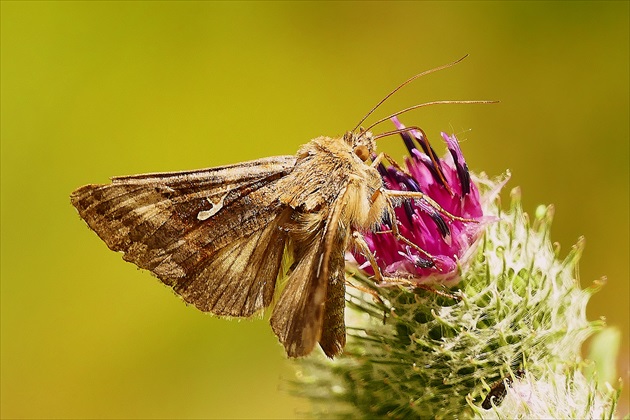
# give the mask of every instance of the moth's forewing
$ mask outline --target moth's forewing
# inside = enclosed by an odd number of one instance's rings
[[[220,315],[249,316],[270,304],[275,286],[287,238],[279,228],[284,208],[278,199],[277,182],[291,173],[296,159],[292,156],[279,156],[228,166],[197,171],[143,175],[116,178],[108,185],[88,185],[80,188],[72,194],[71,201],[87,224],[101,237],[112,250],[124,252],[124,259],[151,271],[166,284],[170,286],[186,301],[202,310]]]
[[[323,258],[324,269],[327,282],[327,290],[321,337],[319,341],[321,347],[325,354],[330,358],[342,352],[346,342],[346,332],[344,315],[345,311],[345,252],[348,246],[350,234],[349,224],[350,220],[349,208],[355,206],[356,194],[356,179],[347,181],[346,185],[342,188],[332,208],[327,230],[325,234],[325,248]]]
[[[249,316],[271,304],[286,248],[293,262],[287,282],[269,322],[291,358],[309,354],[318,342],[329,357],[340,354],[345,344],[344,301],[345,293],[344,256],[352,228],[368,228],[381,218],[384,204],[376,205],[368,199],[383,185],[379,174],[358,158],[345,139],[320,137],[303,146],[295,157],[289,156],[268,158],[224,167],[197,171],[114,178],[110,185],[89,185],[76,190],[70,198],[81,216],[112,250],[124,252],[123,258],[151,271],[185,300],[203,311],[229,316]]]

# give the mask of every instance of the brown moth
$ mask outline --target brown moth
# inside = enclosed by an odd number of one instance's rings
[[[83,186],[72,193],[71,202],[88,225],[112,250],[123,252],[123,259],[150,271],[184,300],[202,311],[229,317],[249,317],[271,305],[278,280],[286,277],[286,284],[272,312],[270,324],[289,357],[307,356],[318,343],[329,358],[341,353],[346,341],[344,318],[345,296],[345,252],[352,243],[370,257],[360,232],[377,229],[384,217],[395,221],[393,207],[403,199],[431,200],[421,194],[386,190],[376,167],[384,155],[375,155],[375,139],[392,133],[375,136],[367,130],[356,128],[339,138],[319,137],[302,146],[295,156],[276,156],[227,166],[183,172],[145,174],[112,178],[111,184]],[[387,96],[381,103],[402,86],[420,76],[454,64],[458,62],[421,73],[408,80]],[[393,280],[384,278],[374,263],[376,281]],[[455,101],[438,101],[413,107],[403,111],[435,103],[451,103]]]

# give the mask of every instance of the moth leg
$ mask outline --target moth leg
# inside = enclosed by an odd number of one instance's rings
[[[391,198],[396,198],[418,200],[423,200],[430,206],[438,212],[444,215],[450,219],[462,222],[467,222],[478,223],[478,220],[460,217],[456,216],[445,210],[436,202],[428,196],[422,192],[389,190],[385,190],[381,192],[388,198],[388,201],[391,201]]]
[[[455,294],[440,290],[437,289],[429,285],[419,284],[421,285],[416,285],[415,287],[435,294],[442,297],[454,300],[458,302],[462,300],[462,297]]]
[[[382,287],[397,286],[416,287],[415,282],[402,278],[384,276],[380,268],[377,263],[374,255],[369,248],[365,239],[361,233],[356,230],[353,234],[353,239],[355,244],[361,252],[368,260],[372,268],[374,273],[373,277],[377,286]]]
[[[377,263],[374,255],[370,250],[361,232],[355,231],[353,237],[354,242],[361,252],[368,260],[374,272],[374,279],[377,287],[394,287],[399,286],[412,289],[420,289],[428,291],[444,297],[459,301],[461,298],[453,294],[438,290],[428,285],[419,284],[409,279],[397,277],[384,276],[381,271]],[[384,303],[375,291],[360,288],[349,283],[353,287],[370,294],[382,303]],[[398,235],[398,237],[405,239],[402,235]],[[431,255],[420,249],[426,255]]]
[[[369,165],[373,168],[375,168],[380,164],[384,157],[384,153],[382,152],[381,152],[374,158],[371,165]]]
[[[374,272],[374,276],[373,276],[377,283],[381,283],[383,280],[383,276],[377,263],[374,255],[369,248],[365,239],[361,233],[355,230],[352,235],[354,242],[357,246],[361,252],[368,260]]]
[[[387,160],[392,166],[403,173],[408,176],[411,176],[406,169],[402,168],[391,156],[383,152],[380,152],[373,161],[371,165],[371,167],[375,168],[381,163],[383,159]]]
[[[456,216],[445,210],[436,202],[422,192],[387,190],[377,190],[372,197],[372,202],[376,198],[377,194],[383,194],[387,197],[397,197],[411,199],[423,200],[438,212],[446,216],[452,220],[456,220],[462,222],[469,222],[478,223],[478,220],[464,218]],[[371,165],[371,167],[375,168],[385,159],[395,168],[400,171],[409,176],[408,172],[397,163],[392,157],[382,151],[374,159]]]
[[[381,298],[377,291],[374,290],[360,285],[355,284],[346,279],[345,283],[347,287],[351,287],[357,290],[370,295],[372,296],[374,300],[384,305],[384,301]]]
[[[369,248],[365,239],[361,233],[357,231],[354,231],[352,236],[355,244],[369,261],[374,273],[374,277],[378,286],[380,286],[385,280],[377,263],[374,255]],[[356,288],[373,296],[373,298],[385,306],[383,301],[375,290],[371,290],[366,288],[358,287],[350,283],[351,286]],[[387,314],[387,309],[384,307],[383,314],[383,324],[386,324]]]
[[[420,284],[405,278],[383,276],[377,264],[374,256],[371,252],[364,238],[359,232],[354,232],[353,238],[364,254],[369,260],[375,274],[374,278],[378,281],[377,285],[382,287],[395,286],[400,286],[412,288],[417,288],[432,292],[438,295],[456,300],[461,300],[461,298],[450,293],[437,290],[431,286]],[[387,198],[387,210],[391,223],[391,230],[376,232],[379,233],[390,233],[398,240],[409,246],[425,256],[432,264],[434,260],[432,255],[402,235],[398,228],[397,220],[391,200]],[[386,196],[391,190],[384,190],[380,189],[375,192],[371,199],[376,199],[380,193]]]
[[[394,286],[398,285],[409,286],[415,286],[415,283],[407,279],[384,276],[380,268],[377,263],[374,255],[369,248],[365,239],[361,233],[356,230],[353,234],[353,240],[363,255],[367,258],[374,273],[373,277],[377,286]]]
[[[381,194],[385,195],[386,199],[388,216],[389,216],[391,223],[391,231],[383,231],[379,233],[390,233],[394,235],[395,239],[400,241],[421,253],[429,259],[429,261],[433,262],[433,256],[429,253],[402,235],[399,230],[398,225],[397,219],[392,201],[388,196],[390,190],[378,189],[374,195]]]

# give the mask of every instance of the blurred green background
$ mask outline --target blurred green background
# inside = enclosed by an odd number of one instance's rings
[[[525,208],[531,212],[541,203],[554,203],[556,215],[552,237],[563,245],[563,256],[581,234],[588,244],[580,267],[583,287],[606,274],[609,284],[590,301],[589,318],[604,317],[624,332],[619,372],[628,385],[629,271],[628,258],[629,2],[462,2],[241,3],[203,2],[1,2],[2,269],[1,415],[5,418],[160,418],[296,417],[308,409],[307,403],[287,395],[285,381],[293,372],[265,320],[233,322],[212,318],[184,305],[152,276],[123,261],[88,230],[69,203],[69,193],[81,184],[106,182],[109,176],[208,167],[272,155],[293,154],[299,145],[320,134],[337,135],[351,128],[386,93],[410,75],[471,54],[463,64],[415,82],[385,103],[378,116],[421,102],[439,99],[498,99],[500,105],[438,106],[408,113],[402,121],[424,127],[437,146],[440,130],[458,133],[471,169],[497,175],[509,168],[514,175],[507,188],[522,187]],[[379,147],[400,158],[404,151],[398,140],[382,140]]]

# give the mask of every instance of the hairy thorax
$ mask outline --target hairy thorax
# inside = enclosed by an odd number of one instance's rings
[[[316,229],[317,225],[325,221],[335,204],[343,206],[341,224],[360,230],[374,229],[381,220],[386,208],[386,199],[379,191],[383,186],[382,180],[377,170],[360,159],[354,152],[352,146],[341,138],[319,137],[304,145],[298,152],[296,165],[290,176],[280,181],[283,185],[278,189],[283,192],[281,202],[302,214],[300,218],[301,230],[310,231]]]

